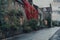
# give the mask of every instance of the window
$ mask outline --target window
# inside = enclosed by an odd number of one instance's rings
[[[28,0],[31,5],[32,5],[32,0]]]
[[[52,0],[55,2],[60,2],[60,0]]]
[[[57,0],[57,2],[60,2],[60,0]]]

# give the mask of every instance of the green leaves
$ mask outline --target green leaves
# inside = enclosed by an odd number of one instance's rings
[[[30,19],[32,20],[28,20],[28,22],[24,23],[27,25],[24,27],[29,27],[33,29],[33,30],[37,29],[37,27],[38,21],[34,19]]]
[[[3,18],[3,21],[2,21],[3,23],[2,23],[2,27],[6,27],[6,28],[14,27],[14,28],[18,29],[20,27],[20,16],[21,14],[20,14],[20,11],[13,10],[5,12],[4,11],[2,13],[3,14],[3,17],[2,16],[0,20],[2,20],[2,18]],[[17,14],[19,14],[17,15]],[[21,12],[22,13],[22,12]],[[18,16],[19,15],[19,16]]]

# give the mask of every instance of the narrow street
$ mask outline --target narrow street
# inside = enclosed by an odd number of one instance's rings
[[[0,0],[0,40],[60,40],[60,0]],[[25,33],[26,32],[28,33]]]
[[[27,33],[20,35],[15,36],[15,37],[8,38],[5,40],[49,40],[50,37],[59,29],[60,29],[60,27],[55,27],[53,28],[48,28],[40,30],[35,32]]]

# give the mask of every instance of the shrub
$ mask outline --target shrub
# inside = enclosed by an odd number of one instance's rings
[[[24,25],[23,30],[26,34],[26,32],[31,32],[32,30],[31,25],[30,27],[28,22],[25,22]]]
[[[1,18],[0,23],[1,26],[0,27],[2,31],[5,35],[6,37],[8,32],[10,33],[7,35],[11,35],[9,34],[13,35],[18,31],[20,34],[23,30],[22,27],[20,24],[20,16],[21,16],[23,15],[19,14],[23,12],[12,10],[8,12],[3,12],[2,16],[3,15]]]
[[[35,30],[37,29],[37,25],[38,21],[34,19],[32,19],[28,21],[29,25],[29,27],[30,25],[32,29]]]

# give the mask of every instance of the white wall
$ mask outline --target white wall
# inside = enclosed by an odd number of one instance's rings
[[[48,7],[49,5],[53,0],[33,0],[33,4],[34,4],[40,7]]]
[[[57,21],[55,20],[60,21],[60,14],[56,13],[58,12],[53,12],[52,15],[52,20],[54,20]]]
[[[53,11],[58,10],[60,10],[60,9],[59,6],[60,8],[60,3],[58,2],[52,2],[52,7]]]
[[[57,11],[55,10],[60,11],[60,10],[59,6],[60,8],[60,3],[58,2],[52,2],[52,7],[53,11]],[[60,14],[57,12],[53,12],[52,15],[52,20],[55,20],[58,21],[56,20],[60,21]]]

